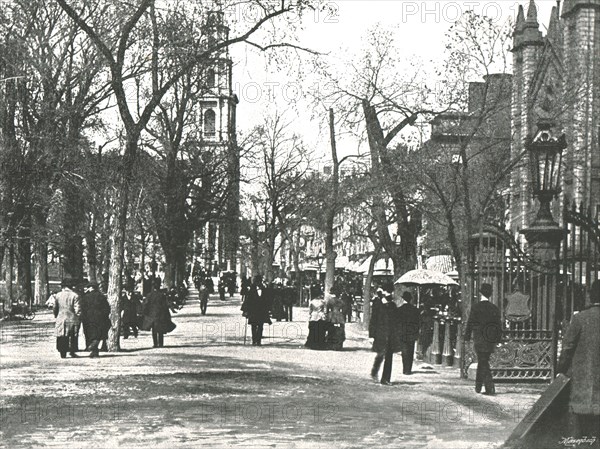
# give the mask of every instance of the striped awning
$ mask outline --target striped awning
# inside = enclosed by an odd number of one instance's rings
[[[439,255],[437,256],[432,256],[427,259],[425,263],[425,267],[427,270],[436,271],[443,273],[447,273],[454,270],[454,263],[452,255]]]

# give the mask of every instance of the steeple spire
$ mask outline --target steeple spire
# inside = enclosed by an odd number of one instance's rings
[[[527,15],[527,20],[526,20],[528,24],[534,24],[538,27],[537,14],[537,7],[534,0],[530,0]]]
[[[555,5],[552,9],[549,26],[548,27],[547,37],[554,41],[559,39],[559,7]]]
[[[524,10],[523,5],[519,5],[518,10],[518,12],[516,22],[516,30],[522,30],[523,27],[525,22]]]
[[[522,35],[525,24],[525,19],[523,6],[519,4],[518,12],[514,29],[513,36],[513,48],[518,48],[522,41]]]

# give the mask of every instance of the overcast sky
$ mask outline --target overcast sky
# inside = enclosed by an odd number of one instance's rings
[[[302,19],[303,29],[299,35],[301,45],[329,55],[328,58],[339,58],[360,47],[368,30],[378,25],[394,30],[398,44],[398,52],[408,60],[417,58],[427,64],[431,61],[439,61],[443,58],[445,33],[458,17],[467,10],[472,10],[479,14],[484,14],[501,24],[516,16],[519,1],[461,1],[343,0],[328,2],[334,12],[310,12]],[[231,51],[235,63],[234,76],[234,88],[240,100],[238,112],[238,129],[243,133],[259,122],[262,115],[276,108],[286,108],[286,101],[304,97],[311,86],[290,78],[288,74],[269,68],[262,56],[257,56],[243,46],[236,46]],[[319,132],[318,125],[308,119],[312,111],[304,110],[301,104],[298,110],[288,112],[299,132],[305,136],[306,142],[327,152],[328,142]],[[537,0],[538,18],[543,32],[549,21],[551,9],[557,2],[553,0]],[[529,2],[522,1],[526,11]]]

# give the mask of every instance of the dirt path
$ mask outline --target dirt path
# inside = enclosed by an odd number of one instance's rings
[[[40,314],[32,323],[1,323],[0,376],[1,447],[123,447],[127,448],[198,447],[258,447],[326,448],[334,447],[431,448],[492,448],[501,444],[543,388],[539,385],[500,385],[496,397],[476,395],[470,382],[460,380],[456,370],[440,368],[428,370],[417,364],[414,376],[403,376],[397,359],[392,378],[393,386],[385,387],[373,382],[368,375],[373,356],[365,333],[355,324],[348,325],[344,352],[312,351],[303,348],[307,329],[307,310],[295,309],[294,323],[276,322],[266,330],[264,347],[243,345],[245,323],[239,313],[239,297],[222,302],[211,297],[207,316],[200,316],[198,302],[192,299],[174,318],[178,329],[165,337],[166,348],[153,349],[149,332],[142,332],[139,338],[122,341],[123,353],[101,353],[100,359],[76,358],[59,359],[52,333],[53,320],[50,314]]]

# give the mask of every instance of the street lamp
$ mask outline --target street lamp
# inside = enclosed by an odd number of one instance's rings
[[[560,174],[562,158],[562,151],[567,147],[566,138],[564,134],[558,137],[553,136],[551,132],[551,123],[547,122],[542,122],[538,124],[538,130],[536,134],[528,143],[526,147],[529,153],[533,195],[539,199],[540,207],[537,215],[532,225],[532,228],[543,228],[548,227],[553,228],[558,225],[554,220],[550,208],[550,204],[553,198],[557,196],[560,191]]]
[[[552,265],[558,257],[558,250],[563,233],[560,227],[554,220],[550,207],[551,200],[556,197],[560,191],[560,174],[562,158],[562,152],[567,146],[566,138],[564,134],[558,137],[553,136],[551,130],[552,124],[546,121],[538,123],[538,130],[534,137],[530,139],[526,146],[529,154],[533,196],[538,198],[540,205],[537,215],[530,227],[521,231],[533,248],[536,259],[546,265]]]
[[[319,270],[317,277],[317,278],[320,282],[321,274],[321,270],[324,259],[324,257],[321,249],[319,249],[318,256],[317,254],[316,259],[318,264]]]

